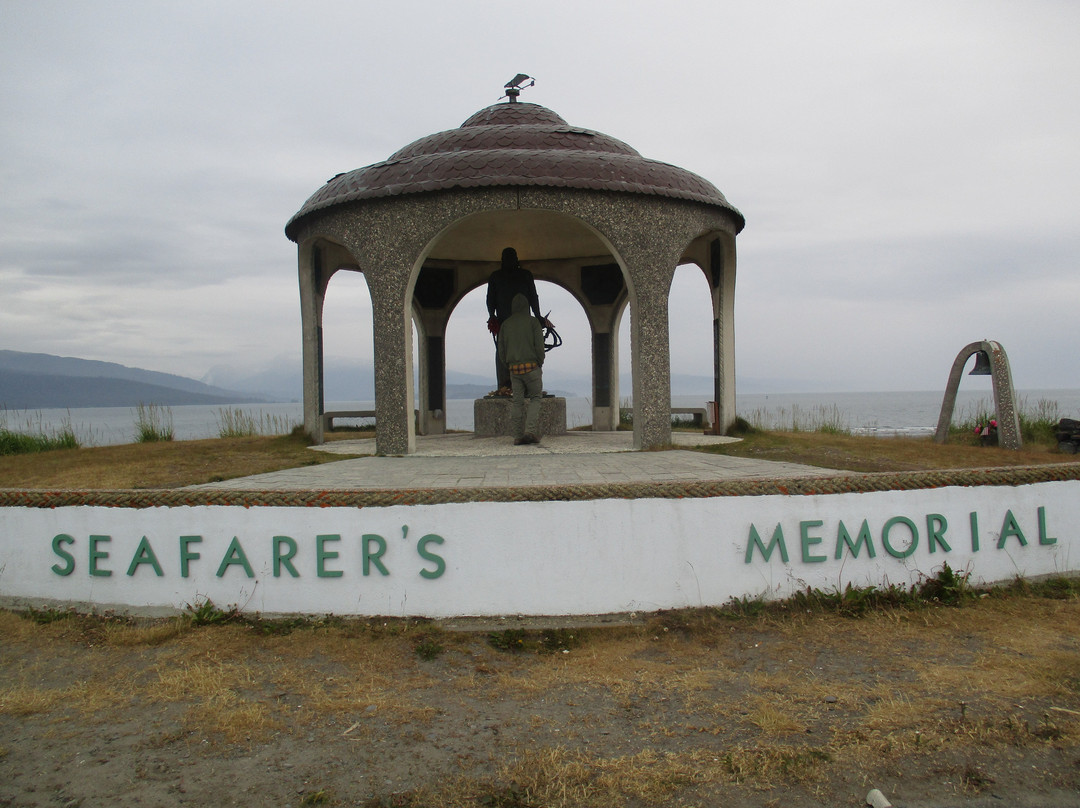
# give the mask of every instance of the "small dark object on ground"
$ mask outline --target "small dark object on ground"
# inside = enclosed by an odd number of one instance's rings
[[[1062,418],[1055,429],[1055,436],[1058,442],[1058,447],[1063,453],[1072,454],[1076,454],[1080,445],[1080,421],[1074,419]]]

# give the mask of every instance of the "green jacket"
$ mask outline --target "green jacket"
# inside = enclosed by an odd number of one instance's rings
[[[542,366],[545,356],[543,331],[540,321],[529,314],[529,303],[524,295],[517,294],[512,301],[512,314],[501,324],[498,335],[498,353],[501,361],[507,365],[532,362]]]

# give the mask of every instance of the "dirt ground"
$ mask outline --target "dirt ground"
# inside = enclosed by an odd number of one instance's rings
[[[458,806],[860,806],[875,787],[897,806],[1080,806],[1080,598],[1008,590],[970,599],[963,604],[874,608],[855,618],[797,601],[766,609],[690,611],[628,616],[619,626],[530,628],[511,620],[461,630],[431,623],[323,620],[299,624],[229,622],[215,609],[177,619],[138,622],[44,612],[0,615],[0,806]]]

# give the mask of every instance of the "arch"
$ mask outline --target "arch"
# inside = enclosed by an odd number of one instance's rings
[[[965,364],[972,355],[981,353],[987,358],[992,379],[996,418],[998,422],[999,445],[1004,448],[1017,450],[1022,447],[1018,413],[1015,403],[1011,369],[1004,349],[997,341],[983,340],[968,344],[958,354],[951,368],[935,435],[935,442],[941,444],[946,442],[952,418],[958,388]]]
[[[368,388],[367,372],[373,365],[374,346],[370,291],[364,273],[346,266],[335,271],[330,275],[324,296],[322,325],[323,369],[323,397],[327,408],[334,408],[334,402],[364,401],[373,399],[373,391]]]
[[[697,399],[692,402],[685,402],[687,406],[706,408],[713,400],[716,386],[714,354],[714,308],[710,284],[706,274],[696,262],[690,261],[679,265],[673,274],[669,295],[669,308],[672,312],[669,339],[671,349],[672,395],[673,406],[677,394],[687,395],[691,391]],[[680,391],[678,376],[706,377],[690,391]],[[713,414],[706,409],[707,420],[711,429]]]
[[[509,245],[517,249],[522,266],[530,270],[537,281],[553,283],[566,291],[580,304],[590,328],[592,428],[612,431],[618,424],[617,326],[622,309],[633,287],[625,263],[604,233],[589,221],[568,211],[517,207],[472,211],[444,225],[425,246],[411,276],[412,313],[421,334],[419,350],[420,434],[439,434],[446,430],[445,330],[457,305],[472,291],[486,285],[492,272],[498,268],[502,249]]]
[[[323,442],[322,414],[325,410],[323,319],[325,297],[331,277],[340,270],[360,271],[360,266],[348,248],[336,241],[320,236],[315,236],[298,243],[298,275],[301,302],[304,422],[305,430],[317,444]]]

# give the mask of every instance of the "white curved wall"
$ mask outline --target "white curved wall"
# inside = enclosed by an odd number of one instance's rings
[[[236,605],[247,612],[419,616],[592,614],[717,605],[739,597],[783,597],[808,586],[828,590],[854,585],[910,584],[948,564],[979,582],[1080,571],[1080,480],[1017,486],[955,487],[924,490],[818,495],[452,504],[356,508],[196,506],[133,509],[112,507],[0,508],[0,597],[6,605],[44,601],[157,613],[171,613],[209,598],[220,607]]]

